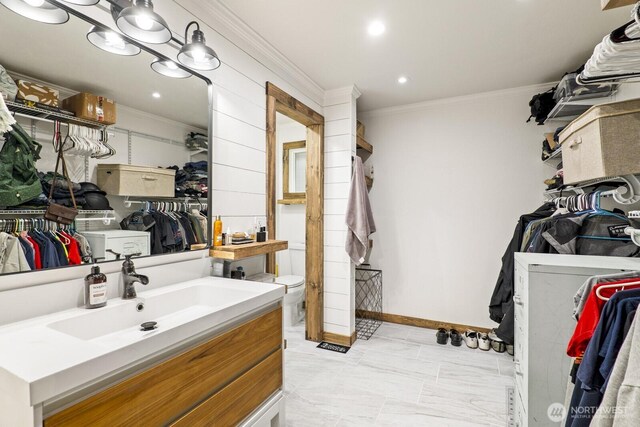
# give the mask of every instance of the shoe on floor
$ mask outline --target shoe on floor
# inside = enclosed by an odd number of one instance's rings
[[[449,333],[446,329],[442,328],[439,328],[436,334],[436,339],[438,344],[445,345],[446,345],[449,337]]]
[[[451,329],[450,331],[451,345],[458,347],[461,346],[462,340],[462,335],[455,329]]]
[[[463,338],[468,348],[474,349],[478,348],[479,344],[478,343],[478,335],[477,331],[467,330],[464,334]]]
[[[514,345],[511,345],[507,344],[506,346],[506,350],[507,352],[510,356],[514,356]]]
[[[478,336],[478,348],[481,350],[485,351],[489,351],[491,347],[491,341],[487,333],[479,333]]]
[[[491,342],[491,348],[498,353],[504,353],[506,350],[506,344],[503,340],[499,338],[495,332],[495,330],[491,330],[488,336]]]

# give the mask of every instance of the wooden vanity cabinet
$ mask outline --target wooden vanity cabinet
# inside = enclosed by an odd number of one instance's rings
[[[44,427],[63,426],[199,426],[231,426],[239,423],[282,387],[283,376],[282,343],[282,309],[278,307],[228,331],[124,380],[44,419]]]

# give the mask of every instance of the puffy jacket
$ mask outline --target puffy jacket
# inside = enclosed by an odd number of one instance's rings
[[[5,142],[0,152],[0,206],[5,207],[16,206],[29,201],[39,196],[42,192],[42,187],[36,170],[35,163],[39,158],[41,146],[28,135],[18,124],[14,124],[11,131],[4,134]]]

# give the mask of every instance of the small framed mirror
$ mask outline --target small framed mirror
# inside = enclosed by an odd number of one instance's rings
[[[306,141],[295,141],[283,143],[283,156],[282,163],[283,177],[282,181],[283,189],[283,199],[279,202],[282,204],[303,204],[306,200]]]

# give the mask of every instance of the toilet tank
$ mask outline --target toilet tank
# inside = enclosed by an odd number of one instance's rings
[[[289,243],[289,252],[291,263],[291,274],[298,276],[305,277],[305,260],[306,248],[305,243],[295,242],[297,243]]]

